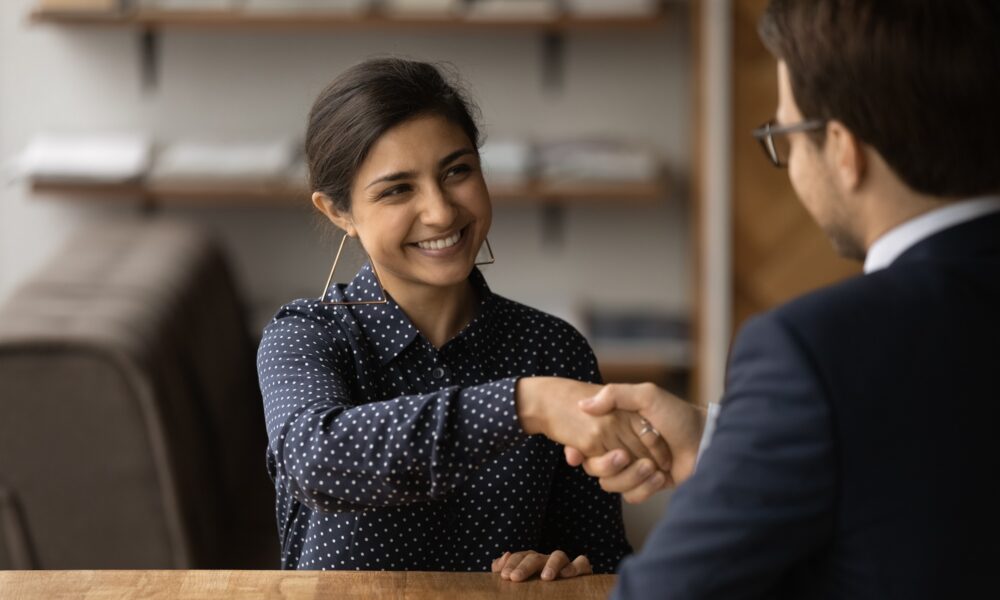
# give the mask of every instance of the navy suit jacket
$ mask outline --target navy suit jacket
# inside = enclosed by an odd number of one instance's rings
[[[623,563],[614,597],[686,599],[794,598],[897,599],[1000,597],[1000,538],[998,533],[1000,446],[1000,215],[994,214],[944,230],[912,246],[888,268],[815,292],[751,320],[734,341],[717,430],[694,475],[676,490],[665,516],[639,553]]]

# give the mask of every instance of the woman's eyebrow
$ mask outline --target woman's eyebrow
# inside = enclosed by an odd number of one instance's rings
[[[367,184],[366,189],[371,187],[379,183],[396,181],[413,178],[417,175],[411,171],[401,171],[388,174],[380,177]],[[474,150],[470,148],[461,148],[449,154],[439,161],[439,167],[442,168],[460,157],[465,155],[474,154]]]
[[[473,154],[474,150],[470,148],[461,148],[449,154],[439,161],[439,166],[441,169],[458,158],[469,154]]]

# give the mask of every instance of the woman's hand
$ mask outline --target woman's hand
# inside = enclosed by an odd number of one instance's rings
[[[610,409],[597,414],[581,411],[578,402],[583,399],[593,397],[603,390],[602,386],[557,377],[529,377],[518,380],[516,393],[517,411],[524,430],[530,434],[540,433],[552,440],[578,450],[586,457],[597,457],[619,448],[626,451],[620,469],[639,458],[649,458],[665,473],[670,471],[672,463],[671,449],[659,435],[651,434],[641,416],[633,412]]]
[[[647,464],[642,466],[642,461],[629,463],[621,450],[614,450],[603,456],[594,456],[568,445],[565,450],[567,461],[571,466],[583,465],[589,475],[599,478],[601,486],[605,491],[621,493],[626,501],[632,503],[641,502],[668,485],[681,483],[693,473],[706,418],[705,409],[689,403],[651,384],[625,385],[606,385],[595,397],[581,403],[581,410],[593,415],[613,414],[619,411],[632,411],[644,418],[669,445],[674,465],[665,479]]]
[[[586,556],[580,555],[571,562],[565,552],[558,550],[550,554],[542,554],[529,550],[514,553],[506,552],[500,557],[493,561],[491,569],[493,573],[499,573],[502,579],[518,582],[525,581],[540,572],[540,578],[547,581],[559,578],[569,578],[593,573],[590,563]]]

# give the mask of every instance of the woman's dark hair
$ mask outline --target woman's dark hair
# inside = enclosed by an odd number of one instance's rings
[[[989,0],[772,0],[759,23],[759,34],[770,51],[787,65],[794,99],[805,119],[837,119],[867,144],[875,148],[894,171],[913,190],[934,196],[970,196],[1000,192],[1000,108],[1000,2]]]
[[[396,58],[379,58],[365,61],[348,69],[321,92],[310,111],[305,143],[311,190],[328,195],[338,210],[349,211],[351,186],[358,170],[375,142],[389,129],[415,117],[431,115],[441,116],[460,127],[475,147],[480,146],[480,133],[477,125],[478,109],[461,88],[455,76],[445,77],[444,68],[428,63]]]

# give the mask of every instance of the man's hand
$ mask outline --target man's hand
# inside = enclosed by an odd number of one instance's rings
[[[601,456],[595,456],[570,445],[565,449],[567,462],[573,466],[583,464],[587,473],[598,478],[606,491],[622,493],[625,501],[633,503],[642,501],[672,482],[681,483],[693,473],[706,417],[704,409],[684,401],[654,385],[649,383],[636,385],[614,384],[605,386],[593,397],[579,401],[580,408],[590,415],[606,415],[616,410],[635,412],[648,422],[655,431],[648,431],[640,437],[645,438],[662,436],[670,450],[672,461],[669,477],[663,478],[651,464],[642,460],[629,463],[623,461],[619,450],[613,450]]]
[[[568,578],[592,573],[591,565],[586,556],[581,555],[571,562],[566,554],[562,551],[558,550],[550,554],[542,554],[529,550],[515,553],[506,552],[500,557],[494,560],[491,567],[492,573],[499,573],[502,579],[509,580],[513,582],[522,582],[541,572],[540,579],[545,580],[553,580],[557,578]]]
[[[588,457],[602,456],[612,450],[621,449],[625,462],[622,466],[640,458],[651,459],[662,471],[670,471],[672,460],[670,449],[665,441],[648,432],[643,433],[643,419],[634,412],[610,409],[592,413],[581,411],[578,402],[582,399],[601,393],[603,387],[570,379],[550,377],[529,377],[518,380],[516,395],[518,416],[525,432],[531,434],[542,434],[554,441],[577,449]]]

